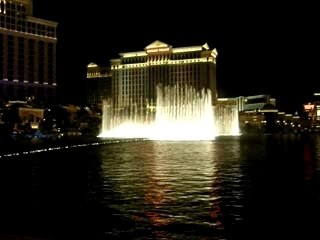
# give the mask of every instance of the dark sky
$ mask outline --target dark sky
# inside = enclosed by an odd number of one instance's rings
[[[290,112],[298,110],[303,103],[309,100],[314,92],[320,91],[320,46],[319,27],[320,17],[315,6],[299,4],[251,4],[239,3],[235,5],[219,6],[215,0],[207,2],[195,1],[189,3],[182,1],[183,5],[177,6],[178,2],[163,1],[143,3],[142,1],[118,2],[92,0],[79,2],[71,1],[61,3],[53,0],[34,0],[34,16],[58,22],[58,60],[57,67],[58,83],[65,99],[70,102],[80,100],[79,96],[84,96],[84,82],[87,64],[94,62],[100,65],[108,65],[110,59],[118,57],[118,52],[139,51],[154,41],[159,40],[176,47],[207,44],[212,48],[216,47],[218,52],[217,73],[218,97],[227,97],[269,94],[277,99],[277,103],[280,110]],[[72,87],[74,83],[78,84],[76,88]]]

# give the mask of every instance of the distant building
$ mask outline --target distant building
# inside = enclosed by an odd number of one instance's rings
[[[11,100],[21,100],[27,97],[34,96],[39,99],[51,98],[56,96],[56,46],[57,40],[56,33],[57,23],[55,22],[33,17],[32,0],[0,0],[0,98]]]
[[[258,95],[242,97],[238,98],[242,101],[239,101],[239,125],[242,132],[274,132],[278,130],[277,122],[278,116],[278,110],[276,107],[276,100],[273,98],[266,94],[261,94],[263,95]]]
[[[94,63],[90,63],[87,67],[87,80],[86,84],[87,96],[87,103],[90,104],[101,104],[103,100],[107,100],[107,99],[111,98],[111,76],[110,67],[101,67]]]
[[[320,127],[320,93],[314,93],[314,102],[313,100],[314,109],[312,109],[313,110],[313,114],[312,118],[313,124],[319,127]],[[307,113],[308,111],[309,110],[305,108],[306,105],[304,105],[304,108],[306,111]],[[310,109],[309,109],[310,112],[311,109]]]
[[[30,129],[38,129],[40,126],[41,121],[44,119],[44,112],[45,110],[41,108],[35,108],[29,105],[28,104],[27,102],[23,101],[8,101],[8,103],[5,108],[3,112],[4,122],[8,124],[12,124],[14,125],[13,129],[25,129],[23,130]]]
[[[217,101],[217,106],[220,107],[226,108],[228,107],[235,108],[239,113],[239,111],[243,111],[243,106],[245,98],[246,97],[239,96],[241,97],[225,98],[218,98]]]
[[[111,60],[112,90],[113,107],[120,110],[130,105],[135,104],[139,109],[146,108],[155,109],[157,98],[157,85],[165,86],[176,87],[177,95],[184,95],[187,86],[200,92],[202,89],[211,90],[212,102],[216,104],[217,91],[216,90],[216,59],[218,54],[216,49],[210,49],[207,44],[202,45],[176,48],[160,41],[156,41],[145,47],[143,51],[120,53],[120,58]]]
[[[21,120],[21,123],[22,125],[29,124],[31,129],[38,129],[41,121],[43,120],[44,116],[44,109],[32,108],[25,107],[21,107],[19,108],[18,109],[18,114]]]
[[[242,101],[241,107],[240,111],[262,111],[266,112],[267,109],[271,111],[273,111],[277,112],[278,110],[277,111],[275,107],[276,105],[276,101],[275,99],[270,97],[270,95],[266,94],[263,94],[259,95],[255,95],[251,96],[241,97]]]
[[[317,106],[315,102],[313,103],[309,102],[311,103],[308,103],[303,105],[304,111],[307,115],[310,121],[314,123],[316,123],[317,119],[317,111],[316,106]]]
[[[305,116],[309,122],[311,126],[311,127],[315,128],[320,129],[320,93],[314,93],[313,99],[310,102],[303,104],[303,108],[304,110]]]

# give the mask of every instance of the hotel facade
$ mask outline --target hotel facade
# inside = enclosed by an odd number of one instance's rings
[[[182,95],[186,94],[186,87],[194,89],[200,93],[203,89],[211,91],[212,101],[213,106],[217,101],[216,78],[216,59],[218,54],[216,49],[210,49],[207,44],[195,46],[183,47],[174,47],[158,40],[143,48],[145,49],[141,51],[120,53],[120,58],[110,60],[111,66],[110,65],[112,87],[111,88],[111,96],[113,108],[120,110],[125,108],[133,104],[140,109],[155,109],[157,102],[157,89],[159,86],[168,87],[173,87]]]
[[[103,100],[111,97],[111,78],[110,67],[101,67],[94,63],[90,63],[87,67],[87,80],[86,85],[87,103],[90,104],[101,104]]]
[[[56,48],[57,38],[56,34],[57,24],[56,22],[46,20],[33,17],[32,0],[0,0],[0,98],[10,100],[23,100],[27,97],[35,97],[38,99],[55,98],[56,94]]]

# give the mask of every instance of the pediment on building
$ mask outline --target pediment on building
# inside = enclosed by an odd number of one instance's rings
[[[91,63],[87,65],[88,68],[92,67],[96,67],[99,66],[95,63],[91,62]]]
[[[146,47],[145,46],[145,50],[157,48],[166,48],[171,47],[171,46],[165,43],[158,40],[155,41]]]
[[[206,42],[202,47],[207,50],[209,50],[209,46]]]

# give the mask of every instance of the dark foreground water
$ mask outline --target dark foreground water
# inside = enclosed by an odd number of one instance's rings
[[[136,141],[128,142],[106,142],[102,144],[84,145],[11,156],[0,156],[0,220],[0,239],[200,239],[320,239],[320,136],[275,135],[261,136],[223,137],[213,141],[183,142]]]

